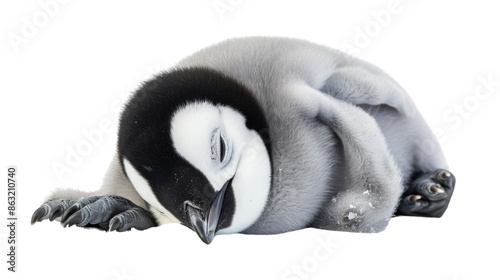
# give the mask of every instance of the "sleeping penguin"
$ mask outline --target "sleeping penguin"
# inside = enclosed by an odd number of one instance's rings
[[[391,217],[399,215],[441,217],[446,210],[454,189],[455,178],[450,171],[438,142],[404,89],[380,69],[366,62],[326,47],[295,39],[255,37],[229,40],[204,49],[183,60],[170,70],[156,76],[142,85],[126,104],[120,119],[117,153],[110,165],[100,190],[90,193],[67,189],[54,192],[32,216],[32,224],[46,219],[59,220],[63,226],[93,227],[109,231],[141,230],[167,223],[180,223],[192,229],[208,245],[217,234],[241,233],[254,234],[276,234],[309,227],[350,232],[379,232],[385,229]]]

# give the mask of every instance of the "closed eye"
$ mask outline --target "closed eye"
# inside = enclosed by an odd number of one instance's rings
[[[221,130],[220,129],[216,129],[213,133],[211,139],[211,159],[220,163],[222,163],[226,162],[228,156],[230,156],[230,150],[227,141],[224,136]]]
[[[219,156],[220,162],[223,162],[225,158],[226,154],[226,148],[227,150],[226,143],[221,135],[219,136],[220,150],[219,148],[220,154],[220,158]]]

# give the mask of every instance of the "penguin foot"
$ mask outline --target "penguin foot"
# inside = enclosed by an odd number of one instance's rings
[[[418,216],[429,217],[440,217],[443,215],[447,208],[453,193],[456,181],[454,175],[448,171],[443,169],[439,169],[432,172],[425,173],[416,179],[404,193],[397,211],[396,215]]]
[[[119,232],[126,231],[135,228],[139,230],[143,230],[158,225],[150,212],[136,205],[132,202],[124,197],[111,195],[105,196],[97,196],[81,199],[76,201],[70,200],[59,200],[49,201],[45,203],[34,212],[31,222],[33,224],[48,219],[52,221],[59,218],[63,227],[75,225],[79,227],[93,227],[104,230],[111,231],[115,230]]]

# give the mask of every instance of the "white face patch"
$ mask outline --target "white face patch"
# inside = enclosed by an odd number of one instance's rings
[[[215,138],[219,137],[219,133],[225,135],[224,127],[221,128],[222,121],[220,112],[218,108],[208,103],[193,103],[178,110],[174,115],[171,122],[171,136],[174,147],[180,155],[205,175],[212,186],[216,191],[220,190],[225,182],[231,178],[234,172],[234,166],[230,166],[233,170],[229,170],[225,167],[226,172],[221,172],[223,168],[221,162],[214,157],[218,153],[219,147],[214,147]],[[226,148],[226,154],[231,150]],[[213,153],[215,149],[215,155]]]
[[[233,178],[232,187],[234,192],[236,209],[231,224],[228,228],[220,230],[219,233],[233,233],[243,231],[256,221],[264,208],[269,193],[271,172],[269,156],[261,137],[254,131],[247,128],[245,124],[245,118],[238,112],[226,106],[216,106],[207,102],[190,103],[177,111],[172,118],[171,129],[171,136],[175,150],[193,166],[205,175],[215,191],[219,191],[228,180]]]
[[[181,223],[173,214],[163,207],[154,194],[146,179],[142,177],[140,173],[134,168],[125,157],[123,161],[126,174],[134,187],[141,197],[149,204],[158,211],[159,211],[168,218],[167,219],[157,219],[161,224],[170,222]],[[153,212],[157,218],[158,218],[158,213]]]

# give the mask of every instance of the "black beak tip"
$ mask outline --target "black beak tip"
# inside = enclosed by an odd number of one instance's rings
[[[208,245],[212,242],[215,236],[216,230],[220,216],[222,208],[224,196],[227,188],[230,184],[232,179],[228,181],[218,193],[208,209],[202,213],[202,210],[195,208],[188,204],[186,205],[188,218],[192,229],[196,232],[202,241]]]
[[[203,236],[205,237],[200,236],[201,240],[206,244],[208,245],[211,244],[211,243],[213,240],[215,236],[213,233],[211,236]]]
[[[197,234],[202,241],[207,244],[210,244],[213,240],[215,236],[215,232],[212,230],[208,228],[207,221],[203,217],[207,215],[201,215],[201,211],[198,210],[189,206],[188,211],[189,218],[191,227]]]

